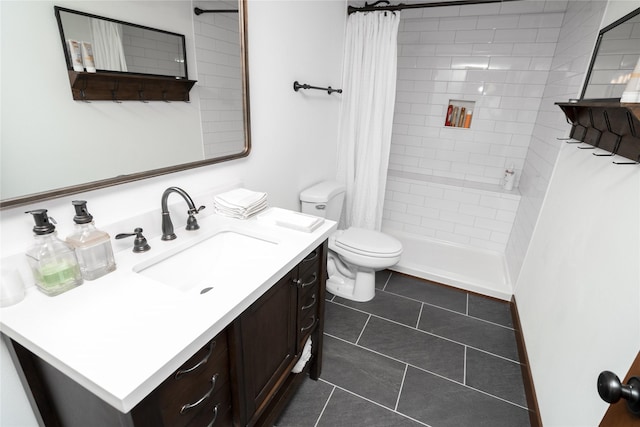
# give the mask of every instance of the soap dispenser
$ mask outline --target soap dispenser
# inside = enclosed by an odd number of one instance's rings
[[[92,216],[88,211],[84,200],[77,200],[72,202],[75,208],[76,214],[73,219],[75,223],[75,230],[73,234],[67,237],[67,243],[75,249],[76,254],[83,277],[87,280],[93,280],[115,270],[116,266],[109,234],[96,228]]]
[[[35,222],[34,231],[35,244],[26,253],[28,262],[33,273],[38,289],[49,296],[54,296],[80,285],[83,281],[79,265],[74,250],[57,237],[53,219],[48,217],[46,209],[38,209],[25,212],[32,214]]]

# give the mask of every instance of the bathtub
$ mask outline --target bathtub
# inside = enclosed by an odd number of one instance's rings
[[[399,263],[389,269],[390,270],[429,280],[484,295],[507,301],[511,300],[513,294],[504,254],[497,252],[406,233],[402,231],[391,229],[383,229],[384,233],[394,236],[402,242],[403,252]]]

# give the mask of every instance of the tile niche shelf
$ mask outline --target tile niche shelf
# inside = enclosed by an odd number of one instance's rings
[[[168,101],[189,101],[189,93],[196,81],[172,77],[101,72],[92,73],[86,72],[79,72],[68,70],[73,100],[88,101],[106,100],[111,101]]]
[[[585,143],[597,148],[607,151],[612,155],[616,154],[631,160],[636,163],[640,162],[640,104],[622,103],[618,101],[600,100],[585,100],[574,102],[557,102],[556,104],[561,108],[572,127],[570,137],[577,141]]]
[[[473,115],[473,111],[475,108],[475,101],[462,100],[450,99],[445,116],[444,126],[447,127],[466,129],[470,128]]]

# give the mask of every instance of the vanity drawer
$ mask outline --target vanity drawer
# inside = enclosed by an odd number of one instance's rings
[[[188,425],[204,408],[212,404],[216,395],[222,391],[229,394],[229,365],[226,332],[221,334],[200,350],[182,366],[156,390],[158,394],[158,400],[162,418],[165,426],[180,427]]]
[[[188,427],[230,427],[233,425],[232,420],[231,399],[229,384],[225,384],[221,389],[214,393],[206,404],[197,414],[188,425]]]
[[[320,271],[320,262],[322,258],[322,245],[321,245],[311,252],[300,262],[298,266],[299,275],[302,279],[302,276],[307,274],[310,269],[316,272]]]

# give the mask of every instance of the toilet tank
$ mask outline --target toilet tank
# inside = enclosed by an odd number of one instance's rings
[[[346,189],[344,185],[335,181],[324,181],[304,190],[300,194],[301,208],[301,212],[304,213],[329,219],[337,222],[340,218]]]

